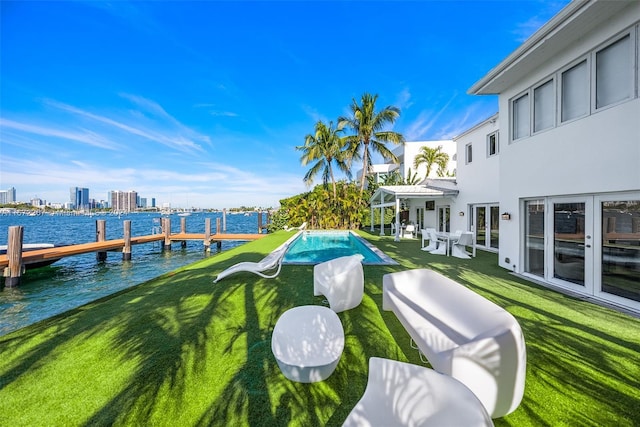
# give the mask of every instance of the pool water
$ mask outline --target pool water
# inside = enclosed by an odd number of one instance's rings
[[[327,261],[339,257],[360,254],[364,256],[362,264],[396,264],[396,262],[365,240],[350,231],[302,231],[290,244],[290,246],[283,260],[283,264],[315,264]]]

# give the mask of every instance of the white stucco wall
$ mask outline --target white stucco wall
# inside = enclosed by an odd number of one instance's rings
[[[455,219],[457,229],[469,229],[470,221],[469,206],[475,204],[493,204],[499,202],[500,158],[500,150],[497,155],[489,157],[487,150],[487,136],[499,130],[499,124],[497,120],[487,120],[460,136],[455,138],[458,154],[458,162],[456,179],[460,192],[452,209],[452,216],[459,216],[459,212],[465,212],[464,218],[452,218],[452,226]],[[473,155],[471,163],[466,163],[466,144],[472,144]],[[498,145],[502,144],[498,135]],[[497,119],[497,115],[492,118]]]
[[[557,123],[555,127],[536,135],[510,142],[510,100],[528,88],[544,81],[550,76],[595,48],[606,45],[611,37],[618,34],[637,21],[640,16],[640,2],[636,2],[633,6],[582,37],[562,53],[551,60],[532,69],[530,74],[516,85],[502,92],[499,97],[499,126],[501,130],[500,153],[500,211],[512,213],[512,221],[501,221],[499,262],[501,266],[521,272],[521,231],[524,224],[520,211],[522,198],[589,194],[640,190],[640,100],[636,91],[633,98],[569,123],[561,124]],[[505,258],[510,258],[510,263],[505,263]]]

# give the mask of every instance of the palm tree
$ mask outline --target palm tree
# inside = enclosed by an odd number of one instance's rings
[[[420,152],[416,156],[414,160],[414,166],[416,169],[422,164],[426,164],[425,180],[428,178],[434,165],[438,165],[438,172],[443,174],[446,169],[449,159],[449,155],[442,151],[442,146],[438,146],[437,148],[431,148],[426,146],[420,147]]]
[[[305,175],[303,179],[305,183],[310,186],[313,182],[315,176],[321,173],[324,185],[328,185],[329,181],[332,183],[334,200],[337,196],[336,183],[333,168],[333,163],[350,178],[351,177],[349,160],[344,148],[346,143],[339,135],[343,130],[343,126],[339,124],[335,129],[330,121],[328,126],[323,121],[318,121],[315,126],[315,133],[306,135],[304,146],[297,146],[296,149],[303,152],[301,159],[303,166],[315,161],[311,168]]]
[[[397,107],[388,106],[377,113],[375,106],[378,96],[365,93],[361,98],[361,105],[354,98],[350,107],[352,115],[351,117],[340,117],[338,121],[339,125],[349,126],[356,134],[346,137],[350,147],[350,154],[354,160],[359,157],[360,148],[362,148],[363,167],[360,188],[360,195],[362,196],[371,161],[371,152],[379,152],[383,158],[398,163],[397,157],[386,147],[385,143],[403,144],[405,140],[401,134],[396,132],[382,130],[388,125],[392,125],[401,113]]]

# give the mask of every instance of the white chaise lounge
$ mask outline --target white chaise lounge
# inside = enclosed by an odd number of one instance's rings
[[[287,225],[286,225],[282,228],[286,231],[300,231],[305,229],[307,225],[307,222],[303,222],[300,226],[296,227],[290,227]]]
[[[343,425],[347,427],[366,426],[447,426],[476,427],[493,426],[493,422],[480,401],[468,388],[455,379],[425,367],[383,358],[371,357],[369,361],[368,382],[363,396],[349,414]]]
[[[519,406],[524,392],[526,368],[526,347],[520,326],[514,317],[502,308],[460,284],[440,274],[428,269],[417,269],[387,274],[383,278],[383,309],[394,312],[420,351],[436,371],[452,376],[467,386],[480,400],[493,419],[509,414]]]
[[[284,245],[269,254],[259,262],[241,262],[230,267],[220,273],[214,281],[215,284],[222,279],[232,274],[244,271],[245,272],[249,272],[265,278],[273,278],[277,276],[281,269],[282,261],[288,248],[288,245]]]
[[[362,265],[362,261],[364,257],[360,254],[356,254],[337,258],[315,265],[313,270],[314,284],[314,296],[324,295],[329,303],[331,309],[336,313],[354,308],[360,304],[362,300],[364,291],[364,273]]]

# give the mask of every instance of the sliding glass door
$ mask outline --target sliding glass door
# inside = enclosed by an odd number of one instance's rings
[[[552,197],[533,200],[525,200],[523,205],[524,221],[523,252],[524,272],[541,278],[551,283],[579,292],[626,305],[640,306],[640,194],[636,192],[619,195],[593,195],[577,197]]]

